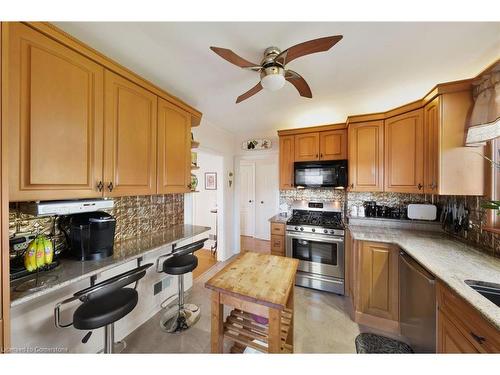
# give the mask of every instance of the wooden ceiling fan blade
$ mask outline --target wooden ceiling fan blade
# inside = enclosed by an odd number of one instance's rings
[[[327,51],[331,48],[344,37],[341,35],[337,35],[335,36],[325,37],[312,40],[295,45],[281,52],[274,60],[276,62],[284,66],[295,59],[303,56],[315,53]]]
[[[241,57],[232,51],[228,49],[216,47],[211,46],[210,49],[224,59],[229,62],[233,64],[242,68],[247,68],[255,70],[258,68],[260,71],[260,65],[251,62]]]
[[[236,103],[240,103],[241,101],[245,100],[254,95],[260,91],[261,91],[263,87],[262,86],[260,82],[258,82],[255,86],[237,98]]]
[[[294,86],[302,97],[312,98],[312,93],[310,88],[304,78],[297,73],[291,70],[287,70],[285,74],[285,79],[289,82],[294,85]]]

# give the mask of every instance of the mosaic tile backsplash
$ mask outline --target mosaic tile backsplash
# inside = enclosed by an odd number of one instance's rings
[[[461,241],[476,246],[488,254],[500,257],[500,235],[481,230],[482,224],[484,224],[486,219],[486,211],[481,208],[482,197],[470,196],[435,196],[419,194],[387,193],[353,192],[348,192],[331,189],[317,188],[315,189],[301,189],[280,191],[280,211],[291,213],[291,208],[293,201],[298,200],[339,201],[344,208],[344,212],[349,213],[352,206],[358,206],[362,205],[364,201],[375,201],[379,204],[391,207],[398,207],[412,203],[432,203],[437,205],[438,209],[438,218],[439,220],[441,210],[450,203],[464,206],[468,213],[469,223],[467,228],[462,228],[456,232],[455,227],[445,226],[444,231]]]
[[[119,197],[114,199],[114,208],[106,211],[116,218],[116,222],[115,241],[123,240],[144,234],[157,232],[175,225],[184,223],[184,198],[183,194],[169,194],[165,195]],[[48,235],[53,235],[56,246],[56,252],[65,247],[65,240],[64,235],[59,229],[58,222],[59,218],[53,217],[47,217],[39,218],[29,215],[21,213],[17,208],[17,203],[11,203],[9,209],[9,235],[11,236],[16,233],[34,233],[39,232]]]

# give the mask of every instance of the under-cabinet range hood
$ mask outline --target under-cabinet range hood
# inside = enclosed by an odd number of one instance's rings
[[[114,201],[111,199],[84,199],[82,200],[70,200],[52,201],[26,202],[20,203],[19,208],[21,212],[37,216],[62,215],[66,215],[78,213],[98,211],[105,209],[110,209],[114,207]]]

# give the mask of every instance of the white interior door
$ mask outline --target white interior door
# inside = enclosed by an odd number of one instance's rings
[[[256,162],[255,171],[255,186],[256,194],[255,213],[255,237],[266,240],[270,240],[270,225],[268,219],[274,215],[279,211],[279,201],[278,197],[279,193],[278,170],[278,165],[276,160],[260,160]]]
[[[240,179],[241,183],[240,194],[240,227],[241,235],[254,237],[255,233],[255,164],[242,164],[240,167]]]

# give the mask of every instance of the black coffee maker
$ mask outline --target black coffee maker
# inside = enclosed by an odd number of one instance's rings
[[[86,213],[74,214],[69,217],[69,250],[70,256],[78,259],[82,261],[91,260],[99,260],[113,255],[114,238],[116,225],[116,219],[110,214],[103,212],[88,212]]]

